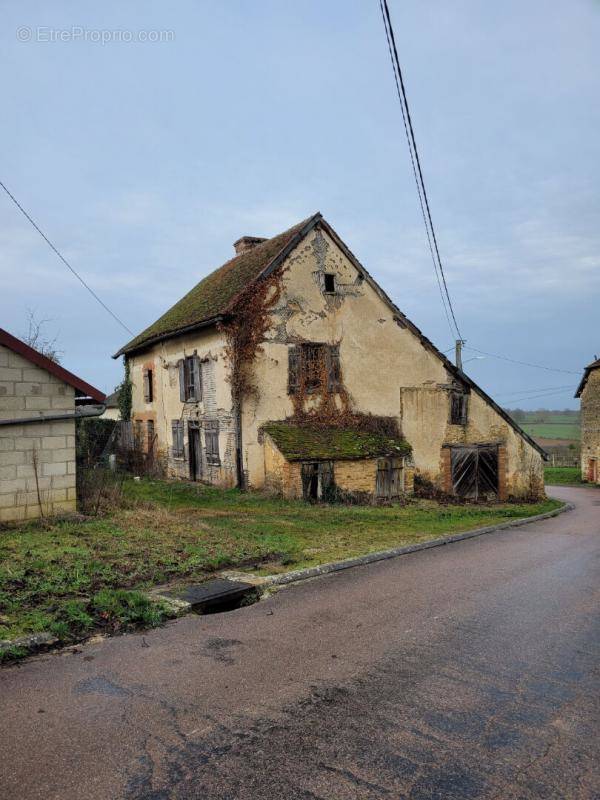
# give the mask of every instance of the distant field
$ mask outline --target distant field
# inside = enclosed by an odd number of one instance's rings
[[[580,437],[580,428],[579,423],[571,421],[566,422],[558,422],[542,422],[538,423],[532,422],[524,422],[520,423],[521,427],[530,435],[534,438],[553,439],[579,441]]]
[[[570,414],[552,410],[514,411],[507,409],[509,414],[513,415],[520,426],[533,438],[541,441],[542,446],[557,445],[580,441],[580,423],[579,414]]]

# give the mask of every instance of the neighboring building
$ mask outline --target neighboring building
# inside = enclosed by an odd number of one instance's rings
[[[103,419],[108,419],[117,421],[121,418],[118,398],[119,400],[119,391],[117,390],[106,397],[105,404],[105,410],[100,417]]]
[[[334,491],[390,497],[411,491],[414,472],[447,492],[469,497],[529,497],[543,494],[542,449],[491,398],[451,362],[395,306],[319,213],[270,240],[245,236],[235,243],[236,256],[204,279],[166,313],[116,354],[128,358],[133,389],[133,420],[138,435],[158,445],[170,475],[227,486],[238,485],[274,489],[287,496],[320,497]]]
[[[584,374],[577,390],[575,397],[580,398],[581,406],[581,474],[583,480],[600,484],[600,359],[597,358],[585,368]]]
[[[12,521],[74,511],[76,507],[75,423],[76,405],[91,403],[103,404],[104,394],[4,330],[0,329],[0,521]]]

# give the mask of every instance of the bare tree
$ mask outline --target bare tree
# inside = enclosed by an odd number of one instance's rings
[[[28,328],[27,334],[23,336],[23,341],[38,352],[59,364],[64,351],[57,349],[57,342],[58,336],[49,339],[45,334],[43,328],[53,320],[47,319],[42,319],[38,320],[34,311],[28,308],[27,310]]]

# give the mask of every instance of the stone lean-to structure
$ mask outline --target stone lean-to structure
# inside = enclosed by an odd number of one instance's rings
[[[275,489],[287,496],[319,496],[335,487],[345,492],[388,497],[411,491],[415,474],[448,493],[477,498],[537,497],[543,494],[542,450],[484,391],[444,356],[393,303],[321,215],[316,214],[274,238],[243,237],[235,243],[236,256],[200,282],[171,309],[116,354],[128,359],[133,387],[133,419],[139,436],[152,440],[170,475],[227,486],[239,485]],[[371,435],[365,451],[347,446],[349,441]],[[301,453],[290,455],[286,425]]]

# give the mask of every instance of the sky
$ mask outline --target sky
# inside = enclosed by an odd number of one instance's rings
[[[242,235],[271,236],[319,210],[406,315],[443,351],[455,341],[443,311],[427,245],[377,0],[197,0],[84,3],[1,0],[0,64],[2,180],[68,260],[134,334],[149,325],[205,275],[233,256],[232,243]],[[388,0],[438,241],[459,325],[466,340],[464,370],[505,407],[577,408],[573,393],[581,370],[600,350],[600,3],[596,0],[507,0],[499,4],[474,0]],[[122,363],[110,358],[131,337],[81,286],[4,194],[0,193],[0,325],[19,337],[26,333],[28,309],[44,320],[47,337],[57,338],[63,365],[106,392],[121,379]],[[518,365],[478,351],[552,368],[559,372]]]

